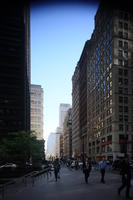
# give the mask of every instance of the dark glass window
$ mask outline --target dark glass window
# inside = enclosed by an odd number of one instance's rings
[[[123,124],[119,124],[119,131],[123,131]]]
[[[121,40],[119,40],[118,43],[118,44],[121,49],[123,45]]]
[[[123,28],[123,24],[122,21],[119,21],[119,28],[123,29],[121,28]]]
[[[127,30],[128,30],[128,24],[126,23],[124,23],[124,29]]]
[[[123,94],[123,88],[119,87],[119,94]]]
[[[122,50],[119,50],[118,53],[119,57],[122,57]]]
[[[123,97],[121,96],[119,96],[119,103],[123,103]]]
[[[128,70],[124,70],[124,76],[128,76]]]
[[[119,75],[122,76],[123,75],[123,71],[120,67],[119,69]]]
[[[122,31],[118,31],[120,32],[118,33],[120,38],[124,37],[123,36],[123,32]]]

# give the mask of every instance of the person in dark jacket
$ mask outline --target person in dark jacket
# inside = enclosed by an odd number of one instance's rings
[[[60,165],[58,160],[57,158],[54,162],[54,168],[55,180],[57,181],[58,176],[59,178]]]
[[[120,173],[122,177],[122,183],[120,187],[118,188],[118,192],[119,196],[121,192],[125,187],[126,189],[126,198],[128,199],[132,198],[130,196],[130,187],[131,175],[131,171],[128,159],[128,155],[125,155],[125,157],[121,164]]]
[[[89,177],[92,166],[91,165],[91,161],[90,161],[86,158],[83,162],[83,171],[85,179],[86,184],[88,184],[88,177]]]

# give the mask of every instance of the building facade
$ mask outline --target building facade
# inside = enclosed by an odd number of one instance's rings
[[[108,159],[112,160],[119,159],[123,157],[125,153],[128,153],[131,159],[133,156],[133,111],[133,77],[133,47],[132,49],[133,41],[133,17],[132,12],[130,12],[124,8],[116,7],[112,6],[112,7],[105,6],[105,5],[101,3],[95,17],[95,28],[91,38],[91,48],[89,49],[88,62],[88,104],[87,135],[88,156],[94,159],[98,159],[104,155]]]
[[[63,128],[63,123],[67,112],[70,107],[71,109],[71,105],[69,104],[61,103],[59,107],[59,122],[60,132],[61,130],[60,135],[60,148],[59,146],[60,152],[60,157],[64,156],[63,155],[63,134],[62,136]]]
[[[9,6],[2,4],[0,10],[0,52],[0,66],[1,70],[0,75],[0,137],[5,137],[10,134],[15,132],[24,131],[30,131],[30,19],[29,6],[25,4],[11,4],[11,6],[9,2]]]
[[[79,76],[77,80],[79,80],[79,87],[77,83],[78,92],[76,92],[76,87],[73,86],[72,96],[73,100],[73,113],[79,113],[79,118],[73,118],[72,131],[72,138],[76,137],[76,128],[75,124],[77,123],[79,128],[81,147],[81,155],[82,153],[93,159],[98,160],[103,156],[110,160],[121,159],[127,152],[132,159],[133,157],[133,13],[125,6],[115,4],[111,5],[101,2],[95,17],[95,26],[90,40],[86,42],[78,64],[78,70]],[[73,79],[76,79],[76,68]]]
[[[55,146],[55,153],[56,157],[58,157],[59,159],[60,155],[60,146],[61,148],[60,144],[61,142],[60,141],[60,137],[62,133],[62,129],[59,127],[56,128],[56,133]]]
[[[52,159],[55,158],[56,154],[56,149],[55,151],[56,147],[55,148],[56,140],[56,133],[53,132],[49,134],[47,143],[47,147],[46,156],[48,159]]]
[[[63,158],[66,159],[71,159],[72,157],[72,109],[70,108],[67,112],[66,116],[64,120],[63,127],[63,135],[62,133],[63,139]]]
[[[72,78],[72,157],[79,157],[81,152],[81,139],[80,132],[79,117],[79,113],[80,115],[79,110],[79,67],[78,64],[75,70],[74,74]]]
[[[59,107],[59,127],[61,127],[62,129],[63,125],[64,119],[69,108],[71,108],[71,105],[69,104],[61,103]]]
[[[39,85],[31,84],[31,130],[34,131],[35,131],[36,136],[38,140],[42,140],[44,138],[43,133],[43,88]]]

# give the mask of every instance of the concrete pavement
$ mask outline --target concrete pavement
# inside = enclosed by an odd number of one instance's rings
[[[77,172],[74,168],[72,171],[65,167],[64,166],[61,170],[60,175],[61,177],[56,183],[53,172],[52,174],[48,179],[46,175],[45,176],[43,175],[37,178],[34,181],[29,179],[26,185],[21,183],[18,184],[18,186],[14,187],[14,185],[10,186],[7,190],[5,196],[5,200],[29,200],[27,199],[36,200],[61,200],[59,199],[68,200],[82,200],[80,199],[87,200],[89,199],[94,200],[100,200],[98,199],[107,200],[124,200],[125,198],[125,192],[123,191],[121,195],[121,197],[119,197],[117,193],[117,189],[121,183],[121,179],[120,175],[116,173],[108,172],[106,173],[105,178],[106,183],[104,184],[100,183],[100,175],[99,171],[93,170],[91,172],[90,176],[88,180],[88,184],[86,184],[84,180],[84,176],[81,170],[77,170]],[[133,198],[133,188],[131,188],[131,194]]]

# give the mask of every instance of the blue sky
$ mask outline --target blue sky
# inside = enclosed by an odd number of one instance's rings
[[[67,103],[72,104],[72,76],[74,72],[76,65],[80,58],[86,40],[90,39],[92,33],[94,28],[94,18],[98,5],[74,4],[52,4],[50,5],[46,4],[38,6],[31,6],[31,84],[38,84],[42,86],[44,90],[44,137],[47,141],[48,136],[50,132],[54,132],[59,124],[59,107],[60,103]]]

